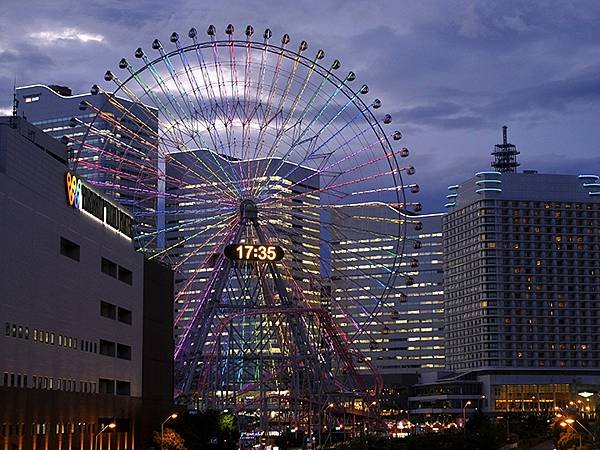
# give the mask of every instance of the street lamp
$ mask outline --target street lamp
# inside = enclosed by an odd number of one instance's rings
[[[573,419],[565,419],[564,421],[560,422],[560,426],[564,428],[568,426],[578,435],[579,439],[579,450],[581,450],[582,444],[581,433],[580,433],[571,425],[576,421]]]
[[[172,419],[176,419],[178,417],[178,413],[174,413],[170,415],[161,423],[161,450],[164,448],[163,442],[164,428],[165,423]]]
[[[116,427],[116,423],[112,422],[103,427],[96,435],[95,438],[95,443],[94,448],[97,449],[98,445],[98,437],[108,428],[113,429]]]
[[[466,408],[472,404],[472,403],[470,400],[466,402],[463,408],[463,433],[466,434]]]

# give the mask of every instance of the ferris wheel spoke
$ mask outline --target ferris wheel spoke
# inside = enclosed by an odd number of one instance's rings
[[[365,149],[360,149],[355,152],[337,161],[335,161],[328,166],[320,170],[319,174],[324,178],[328,178],[328,184],[318,192],[325,192],[330,189],[337,190],[344,186],[350,186],[355,183],[358,183],[362,180],[352,180],[348,183],[344,184],[332,184],[341,176],[362,169],[364,169],[394,157],[396,153],[400,153],[402,150],[378,157],[366,162],[361,163],[355,166],[340,168],[336,171],[331,170],[340,165],[346,160],[350,159],[355,155],[363,151]],[[292,191],[293,195],[285,195],[286,200],[294,199],[299,199],[304,195],[308,195],[313,192],[294,193],[292,188],[303,185],[312,175],[310,174],[305,177],[295,182],[289,187]],[[348,193],[351,195],[356,195],[359,193],[367,193],[368,191],[357,191]],[[289,178],[294,170],[287,174],[285,178]],[[407,168],[400,168],[401,171],[407,170]],[[406,186],[401,186],[400,189],[402,189]]]
[[[233,122],[236,111],[237,104],[234,100],[235,92],[237,92],[237,85],[234,92],[233,76],[230,85],[231,95],[225,91],[227,84],[220,58],[219,57],[219,48],[213,34],[211,35],[212,49],[216,78],[220,101],[217,105],[224,113],[224,118],[222,122],[224,126],[226,141],[227,141],[221,149],[222,153],[227,153],[227,162],[234,156],[236,142],[233,133]],[[240,182],[239,190],[243,193],[243,187],[241,186],[242,174],[233,164],[229,164],[231,170],[236,173],[236,177]],[[230,71],[234,70],[230,66]]]
[[[318,97],[322,89],[330,78],[331,72],[334,67],[333,65],[322,78],[317,88],[313,93],[299,118],[291,126],[286,129],[284,125],[281,127],[275,139],[275,143],[267,151],[267,158],[272,158],[275,154],[282,136],[292,130],[298,130],[298,137],[294,136],[293,140],[281,159],[282,161],[286,158],[290,156],[291,152],[297,147],[297,142],[301,140],[304,135],[307,131],[318,118],[314,116],[307,126],[303,126],[303,121],[309,110],[311,110],[313,103]],[[321,108],[320,113],[324,110],[337,94],[340,88],[338,84],[338,87]],[[315,62],[323,57],[324,53],[320,49],[315,57]],[[258,151],[262,150],[263,143],[262,142],[260,148],[257,148]],[[286,125],[291,116],[288,116],[288,120],[284,121]],[[261,178],[265,178],[263,173]]]
[[[108,103],[121,112],[130,119],[146,133],[151,136],[158,137],[158,133],[148,124],[154,123],[158,123],[158,117],[157,113],[153,112],[149,106],[139,98],[135,92],[129,88],[126,84],[121,82],[110,70],[106,75],[110,74],[109,78],[117,85],[117,90],[121,90],[125,94],[126,94],[139,111],[144,113],[144,118],[139,117],[131,111],[131,107],[127,108],[115,93],[108,93],[100,87],[95,84],[92,88],[95,94],[102,93],[106,98]],[[98,114],[102,111],[90,102],[86,102],[86,106],[93,109]]]
[[[257,159],[258,153],[263,147],[264,143],[264,136],[267,130],[269,119],[273,105],[273,95],[275,94],[279,79],[281,69],[281,65],[284,59],[284,50],[282,47],[277,54],[277,58],[272,77],[266,102],[267,107],[263,115],[263,121],[259,125],[259,129],[255,145],[253,156],[251,160]],[[268,30],[268,34],[265,30],[265,40],[264,44],[266,53],[267,44],[270,34],[270,30]],[[260,88],[261,93],[264,83],[259,83],[260,86],[257,87],[257,92]],[[262,97],[259,96],[260,104],[262,104]],[[263,67],[263,63],[261,59],[261,68]]]
[[[178,324],[182,317],[185,315],[187,306],[192,302],[192,296],[187,293],[187,289],[195,282],[200,273],[200,270],[195,270],[191,276],[187,279],[175,297],[176,304],[181,297],[188,297],[183,302],[184,307],[177,316],[175,320],[175,324]],[[207,239],[205,244],[205,248],[209,246],[213,242],[213,246],[220,247],[231,238],[231,230],[222,235],[216,234]],[[209,283],[201,299],[201,304],[194,308],[196,314],[206,299],[207,293],[210,292],[209,287],[212,287],[214,280]],[[199,269],[206,268],[213,256],[210,253],[202,262]],[[195,257],[200,252],[200,248],[188,256],[191,257]],[[212,269],[215,273],[220,270],[220,266],[218,264]]]
[[[176,44],[184,69],[197,103],[201,106],[199,109],[201,118],[205,125],[208,134],[214,149],[225,149],[226,147],[218,133],[215,120],[204,112],[204,107],[205,103],[195,75],[196,72],[190,67],[188,58],[182,49],[177,38]],[[200,70],[203,75],[204,81],[211,76],[205,77],[203,71],[206,70],[206,65],[200,64]],[[178,87],[182,96],[185,91],[183,88],[183,83],[179,80]],[[176,79],[180,80],[172,63],[170,63],[171,67],[170,71],[175,74]],[[195,121],[196,116],[195,112],[199,110],[192,105],[189,107],[194,111],[192,115]],[[195,142],[193,138],[196,134],[200,135],[200,133],[193,133],[192,138]],[[232,177],[225,173],[232,182]],[[206,147],[203,143],[199,148]],[[229,163],[229,169],[234,168]],[[200,93],[200,98],[196,93]],[[188,102],[191,100],[188,97]]]
[[[323,152],[323,150],[330,142],[343,132],[346,128],[350,126],[369,109],[366,107],[353,117],[351,121],[347,121],[345,125],[338,129],[327,139],[322,143],[317,145],[317,138],[321,133],[329,124],[327,124],[308,141],[313,148],[305,157],[305,161],[318,160],[322,161],[316,169],[321,173],[331,170],[332,166],[340,166],[343,161],[355,156],[377,144],[381,145],[381,139],[365,147],[359,147],[357,151],[341,159],[335,159],[331,165],[327,166],[331,157],[338,150],[351,144],[354,140],[358,139],[370,130],[370,128],[365,128],[359,132],[355,133],[351,138],[347,138],[345,142],[341,143],[336,147]],[[297,165],[291,169],[285,176],[285,178],[291,177],[298,169]],[[379,161],[377,159],[372,162]]]
[[[270,154],[272,156],[274,155],[282,139],[289,131],[287,128],[289,122],[293,117],[301,99],[312,76],[315,72],[316,60],[316,56],[315,59],[310,65],[305,75],[300,88],[295,95],[290,108],[287,114],[282,120],[280,126],[278,126]],[[306,41],[302,41],[298,51],[298,55],[294,60],[293,70],[288,79],[284,93],[281,97],[278,108],[277,107],[278,114],[283,114],[283,106],[291,88],[294,75],[297,71],[301,55],[308,45],[307,45]],[[256,197],[262,190],[261,188],[253,187],[252,191]],[[275,115],[271,120],[271,121],[277,117]],[[266,158],[270,158],[268,154]]]
[[[159,252],[158,252],[151,256],[150,260],[151,259],[155,258],[165,253],[170,251],[179,246],[189,241],[210,230],[217,228],[219,228],[218,224],[211,224],[202,228],[198,231],[194,233],[190,236],[182,240],[177,242],[177,243],[167,247]]]
[[[338,129],[324,142],[317,146],[317,139],[324,130],[342,113],[345,108],[354,103],[359,93],[355,93],[333,118],[328,121],[325,125],[311,137],[299,142],[296,145],[309,144],[304,160],[309,161],[316,158],[321,160],[320,164],[317,169],[321,173],[324,167],[329,161],[331,157],[343,144],[341,144],[335,149],[323,153],[319,153],[328,143],[336,137],[356,120],[368,111],[368,106],[361,110],[349,121],[345,125]],[[347,140],[346,145],[358,138],[369,129],[367,128]],[[299,165],[291,168],[289,172],[282,178],[286,179],[288,178],[299,169]],[[341,161],[334,159],[333,165],[340,165]],[[295,148],[293,143],[287,153],[291,153]],[[367,149],[364,147],[358,150],[355,154]],[[374,159],[371,163],[378,161],[380,159]],[[377,143],[381,145],[381,139]],[[376,143],[367,146],[370,147]]]
[[[166,82],[152,63],[151,64],[145,54],[142,58],[147,65],[150,72],[163,94],[167,99],[172,108],[168,108],[157,95],[155,95],[154,91],[139,75],[139,71],[135,73],[129,64],[127,67],[138,84],[151,99],[157,104],[162,106],[161,111],[166,112],[171,126],[163,127],[163,133],[168,137],[167,140],[175,144],[176,148],[182,147],[187,148],[189,146],[183,143],[182,134],[184,130],[190,138],[195,143],[197,148],[206,148],[200,134],[189,128],[194,122],[181,106],[171,91]],[[174,71],[172,63],[166,56],[161,45],[159,49],[169,71]],[[188,97],[183,95],[180,87],[181,83],[175,72],[173,72],[174,82],[184,101]],[[173,111],[180,111],[180,116],[176,116]],[[222,171],[225,176],[229,177],[226,171]],[[196,143],[196,135],[201,141]],[[175,133],[180,133],[179,138]],[[203,161],[198,161],[203,164]]]
[[[232,156],[231,151],[231,145],[232,147],[230,125],[232,121],[232,117],[230,114],[230,103],[227,96],[223,91],[226,85],[226,83],[221,62],[219,55],[219,48],[215,39],[214,35],[211,35],[212,51],[216,77],[217,86],[217,90],[219,94],[219,101],[218,105],[224,113],[224,118],[223,123],[225,127],[226,144],[222,151],[229,152],[229,156]]]

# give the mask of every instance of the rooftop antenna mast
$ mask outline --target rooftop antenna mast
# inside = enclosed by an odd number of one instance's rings
[[[503,136],[503,140],[502,144],[496,144],[492,153],[495,159],[490,165],[498,172],[510,172],[515,173],[518,166],[519,166],[516,156],[521,153],[517,150],[515,145],[508,143],[507,134],[507,126],[502,126]]]
[[[17,98],[16,87],[16,76],[14,77],[13,90],[13,105],[12,116],[15,117],[17,116],[18,112],[18,108],[19,102]]]

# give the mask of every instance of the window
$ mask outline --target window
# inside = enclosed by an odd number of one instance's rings
[[[127,345],[118,343],[120,344],[117,344],[117,358],[129,360],[131,360],[131,347]]]
[[[131,271],[121,266],[119,266],[118,277],[119,280],[130,285],[132,285],[132,279],[133,275]]]
[[[100,378],[98,381],[98,385],[99,393],[102,394],[109,394],[114,395],[115,389],[115,384],[114,380]]]
[[[105,258],[101,258],[101,271],[106,274],[114,278],[117,278],[117,264]]]
[[[73,242],[65,238],[61,237],[60,240],[60,253],[65,256],[76,261],[80,261],[80,246]]]
[[[30,103],[39,101],[40,97],[40,94],[34,94],[30,95],[24,96],[25,103]]]
[[[116,314],[117,310],[116,306],[112,304],[107,302],[101,301],[100,304],[100,313],[102,317],[105,317],[111,319],[116,319]]]
[[[113,357],[115,356],[115,343],[110,341],[103,340],[101,339],[99,344],[100,348],[100,354]]]
[[[132,322],[132,313],[130,310],[123,308],[119,307],[118,310],[118,320],[123,323],[130,324],[131,326]]]
[[[129,396],[131,391],[130,384],[130,382],[117,380],[116,383],[116,394],[119,395],[124,395]]]

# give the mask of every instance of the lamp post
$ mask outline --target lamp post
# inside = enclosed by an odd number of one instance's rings
[[[564,428],[564,427],[568,426],[578,435],[579,441],[579,450],[581,450],[582,446],[582,442],[581,435],[572,425],[575,421],[574,419],[567,419],[564,421],[560,422],[560,426]]]
[[[116,427],[116,423],[112,422],[103,427],[96,435],[95,438],[95,443],[94,448],[97,449],[98,445],[98,437],[108,428],[113,429]]]
[[[564,421],[560,423],[560,426],[564,427],[568,425],[572,428],[573,428],[571,424],[576,423],[580,426],[591,436],[593,441],[595,442],[595,438],[596,436],[585,426],[579,420],[567,417]],[[557,407],[555,407],[555,411],[561,411],[554,414],[559,418],[563,417],[563,413],[566,417],[567,416],[565,412],[561,408]]]
[[[165,449],[164,448],[163,442],[164,434],[164,427],[165,423],[172,419],[176,419],[178,417],[178,413],[174,413],[170,415],[161,423],[161,450]]]
[[[470,400],[466,402],[463,408],[463,434],[466,434],[466,408],[472,404],[472,403]]]

